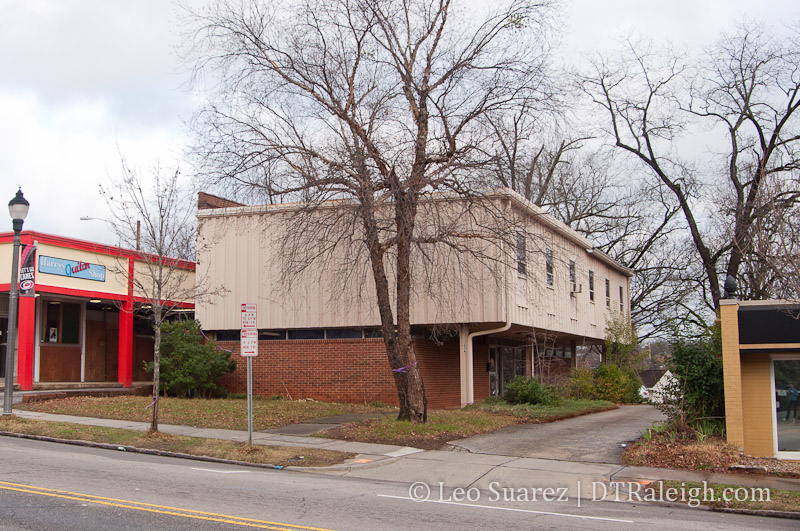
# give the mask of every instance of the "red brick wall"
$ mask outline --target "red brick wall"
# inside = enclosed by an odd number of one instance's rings
[[[380,400],[388,404],[397,405],[397,393],[382,339],[345,339],[341,340],[303,340],[263,341],[259,343],[259,355],[253,359],[253,394],[269,397],[275,395],[287,396],[287,392],[293,399],[310,398],[317,400],[362,403]],[[437,345],[431,340],[414,339],[414,344],[428,399],[428,407],[432,409],[460,407],[459,342]],[[220,347],[233,350],[233,358],[238,363],[235,372],[221,378],[219,383],[234,393],[246,393],[246,359],[239,356],[239,341],[217,342]],[[475,385],[475,399],[479,400],[488,396],[489,386],[485,368],[488,360],[488,346],[477,344],[474,351]]]
[[[454,408],[460,407],[460,369],[459,342],[450,342],[439,345],[430,340],[414,339],[414,347],[424,384],[429,408],[433,409]]]
[[[259,355],[253,359],[253,394],[269,397],[279,395],[286,397],[288,392],[292,399],[311,398],[318,400],[362,403],[380,400],[389,404],[397,404],[397,395],[382,339],[344,339],[340,340],[292,340],[259,342]],[[233,350],[233,358],[238,363],[235,372],[221,378],[219,383],[227,388],[229,392],[246,393],[246,359],[239,356],[239,342],[218,342],[220,347]]]

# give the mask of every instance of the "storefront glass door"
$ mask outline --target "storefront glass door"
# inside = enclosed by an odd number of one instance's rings
[[[797,414],[798,404],[798,387],[800,387],[800,359],[791,359],[781,360],[775,359],[773,363],[773,383],[775,395],[775,420],[778,452],[793,452],[800,453],[800,421]]]
[[[490,346],[490,366],[496,367],[497,373],[497,395],[503,396],[507,385],[517,377],[526,375],[526,366],[525,347]],[[494,396],[495,392],[492,380],[493,376],[490,368],[490,391]]]

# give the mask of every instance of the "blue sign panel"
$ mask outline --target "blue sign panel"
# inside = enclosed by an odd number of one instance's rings
[[[105,282],[105,266],[78,261],[56,258],[40,255],[38,266],[38,272],[96,281]]]

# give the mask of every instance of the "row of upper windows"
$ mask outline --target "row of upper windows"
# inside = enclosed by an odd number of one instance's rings
[[[332,328],[326,329],[321,328],[317,329],[258,329],[258,341],[281,340],[305,340],[314,339],[318,340],[329,339],[360,339],[379,338],[383,337],[381,328]],[[215,333],[215,339],[219,341],[238,341],[240,338],[240,330],[217,330]]]
[[[526,240],[524,234],[517,232],[516,241],[517,271],[522,275],[527,275],[527,263]],[[545,267],[546,283],[549,287],[554,285],[554,274],[553,253],[553,249],[545,249]],[[573,293],[578,291],[577,286],[576,265],[575,261],[569,260],[569,281]],[[589,300],[595,302],[595,284],[594,271],[588,270],[589,290]],[[610,280],[606,277],[605,283],[606,306],[611,309],[611,285]],[[618,304],[620,312],[624,312],[624,287],[620,284]]]

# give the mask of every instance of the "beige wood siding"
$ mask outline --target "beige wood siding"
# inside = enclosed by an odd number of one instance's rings
[[[509,216],[523,217],[527,244],[527,275],[518,274],[514,247],[497,249],[488,244],[470,242],[474,252],[480,244],[481,255],[488,258],[479,260],[467,254],[439,249],[434,257],[426,262],[416,255],[412,305],[412,324],[480,324],[503,323],[506,319],[506,283],[510,294],[509,307],[513,324],[597,339],[603,339],[606,320],[612,313],[605,306],[604,280],[610,278],[612,285],[612,309],[618,309],[618,286],[623,285],[627,296],[628,278],[623,271],[586,252],[587,242],[576,235],[562,234],[525,212],[509,212]],[[290,280],[281,276],[281,261],[298,259],[281,252],[292,232],[303,229],[294,222],[292,205],[272,207],[247,207],[201,211],[199,215],[198,256],[198,277],[220,285],[226,294],[197,303],[197,316],[206,329],[238,329],[240,325],[240,304],[258,303],[258,328],[317,328],[378,326],[379,322],[372,275],[366,255],[357,245],[342,246],[327,262],[312,262],[302,274]],[[552,247],[554,255],[554,282],[552,288],[545,285],[544,249]],[[568,266],[570,259],[576,262],[576,283],[583,286],[581,293],[571,294]],[[596,302],[589,303],[588,272],[591,268],[595,274]],[[436,216],[449,209],[458,216],[458,206],[438,205]],[[500,198],[498,209],[511,208],[508,199]],[[356,264],[345,267],[354,256]]]
[[[164,267],[162,282],[162,297],[175,302],[194,303],[194,297],[196,285],[195,271],[178,267]],[[154,279],[158,276],[158,267],[156,263],[137,260],[134,264],[134,296],[149,299],[155,299]],[[128,268],[128,258],[119,260],[118,269],[124,265],[126,272]]]

